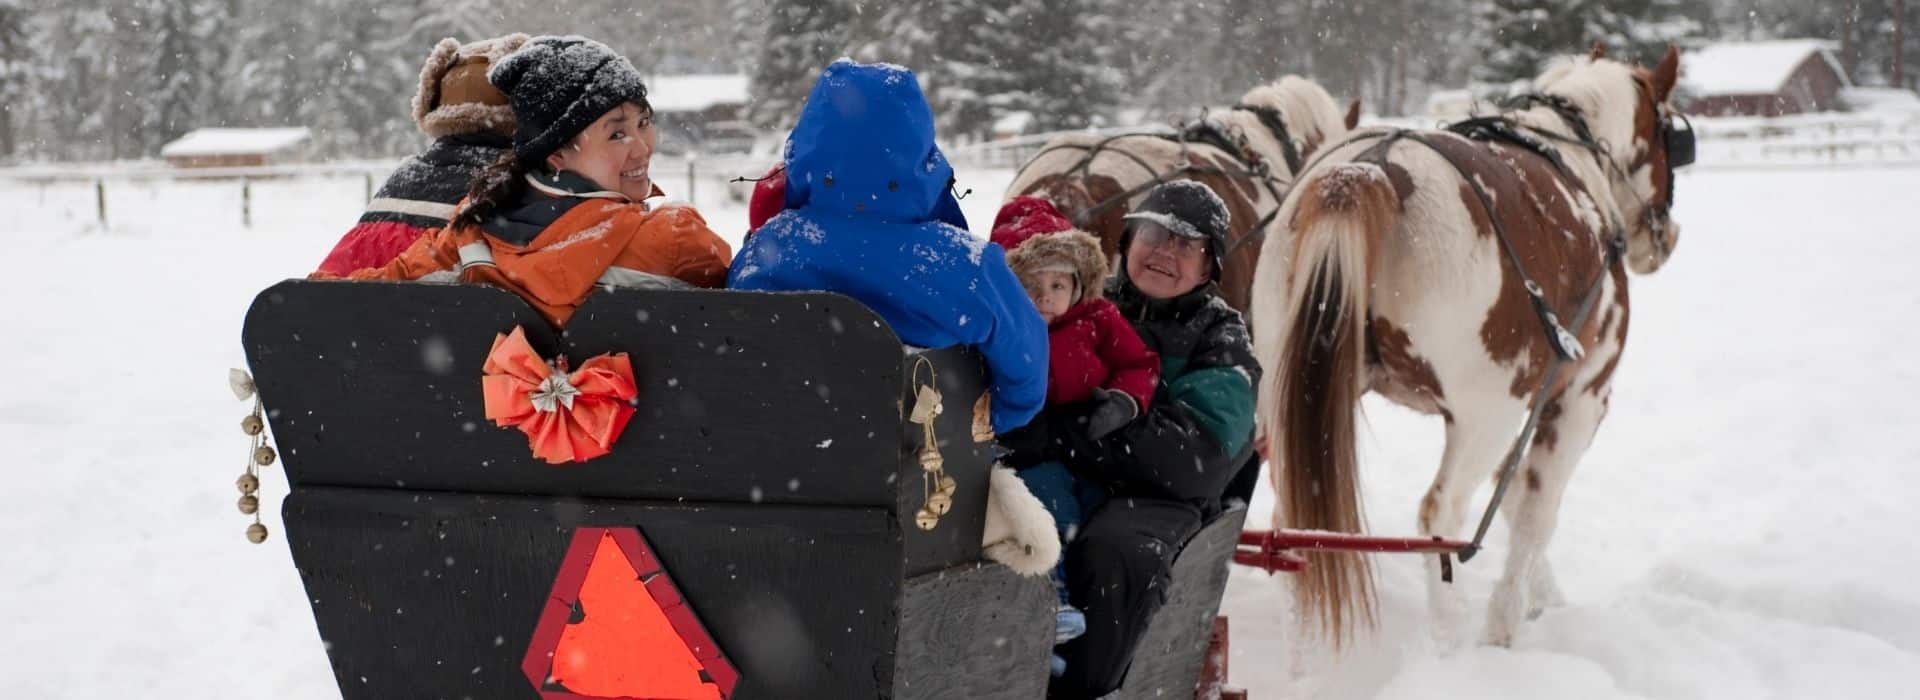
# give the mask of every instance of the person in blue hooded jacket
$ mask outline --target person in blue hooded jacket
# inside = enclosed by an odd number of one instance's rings
[[[863,303],[885,319],[903,343],[919,347],[972,346],[984,355],[989,369],[992,428],[1001,433],[1028,424],[1044,404],[1048,363],[1047,327],[997,246],[970,234],[952,191],[953,169],[935,144],[933,115],[911,70],[884,64],[861,64],[843,59],[828,66],[815,85],[786,144],[784,211],[765,222],[742,246],[731,267],[727,287],[748,290],[822,290],[845,294]]]

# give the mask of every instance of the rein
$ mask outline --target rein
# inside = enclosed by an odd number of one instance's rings
[[[1019,179],[1031,165],[1055,150],[1083,151],[1085,155],[1066,172],[1078,172],[1084,189],[1087,183],[1092,162],[1101,154],[1110,150],[1124,156],[1149,174],[1149,180],[1068,215],[1076,225],[1083,227],[1096,216],[1180,175],[1209,174],[1231,179],[1259,182],[1274,199],[1275,206],[1254,222],[1219,255],[1221,261],[1228,259],[1247,243],[1262,240],[1267,226],[1277,217],[1285,193],[1267,160],[1251,149],[1243,136],[1237,138],[1216,124],[1205,120],[1169,134],[1146,132],[1119,134],[1104,138],[1092,144],[1058,144],[1044,148],[1016,172],[1015,179]],[[1280,144],[1290,178],[1302,171],[1301,158],[1278,109],[1237,103],[1232,109],[1252,113]],[[1158,170],[1134,153],[1109,145],[1122,139],[1143,137],[1174,141],[1180,145],[1181,161],[1166,170]],[[1188,143],[1204,143],[1218,148],[1240,167],[1236,169],[1194,165],[1188,154]]]

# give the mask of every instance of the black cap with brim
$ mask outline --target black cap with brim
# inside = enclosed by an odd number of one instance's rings
[[[1152,222],[1183,238],[1207,241],[1212,263],[1212,277],[1216,282],[1223,273],[1231,214],[1224,201],[1205,184],[1189,180],[1176,180],[1158,185],[1151,190],[1136,210],[1123,216],[1123,220]],[[1131,245],[1133,229],[1130,225],[1123,237],[1122,247]]]
[[[1158,224],[1169,231],[1184,238],[1197,239],[1207,239],[1207,235],[1191,224],[1166,213],[1141,211],[1124,215],[1122,220],[1131,221],[1146,221]]]

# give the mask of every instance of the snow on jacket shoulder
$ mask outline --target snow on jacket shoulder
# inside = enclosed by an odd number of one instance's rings
[[[757,230],[743,245],[727,283],[732,288],[754,290],[822,290],[846,294],[877,312],[904,343],[920,347],[973,346],[984,355],[989,368],[993,429],[1003,432],[1027,424],[1044,404],[1048,360],[1046,327],[998,247],[970,234],[950,189],[954,171],[934,144],[933,117],[912,73],[902,68],[839,61],[829,67],[818,81],[788,142],[784,210]]]
[[[688,206],[667,206],[650,211],[640,204],[614,199],[564,197],[548,198],[535,195],[517,209],[495,219],[503,226],[525,229],[540,225],[530,240],[516,238],[511,230],[484,229],[470,225],[452,225],[420,240],[388,265],[355,271],[347,278],[365,280],[441,280],[491,284],[514,291],[556,326],[562,326],[597,285],[677,288],[692,287],[716,288],[724,282],[730,247],[710,230],[702,217]]]

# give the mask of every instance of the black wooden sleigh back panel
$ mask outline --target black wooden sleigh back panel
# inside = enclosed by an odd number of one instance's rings
[[[480,286],[288,281],[261,292],[248,314],[242,340],[293,488],[283,508],[284,528],[343,694],[349,697],[614,697],[553,682],[568,647],[601,610],[593,572],[607,552],[622,552],[643,586],[701,667],[699,679],[735,698],[1038,697],[1044,685],[1053,596],[1045,583],[978,562],[990,452],[973,431],[983,380],[978,357],[955,349],[906,352],[884,323],[863,306],[838,294],[612,290],[597,292],[558,334],[511,293]],[[610,350],[629,354],[639,391],[632,420],[606,457],[556,467],[533,458],[521,431],[494,427],[485,417],[479,379],[494,338],[519,325],[541,357],[566,356],[575,364]],[[913,522],[925,499],[921,429],[908,421],[920,359],[928,360],[943,400],[936,431],[946,471],[958,483],[951,510],[928,532]]]

